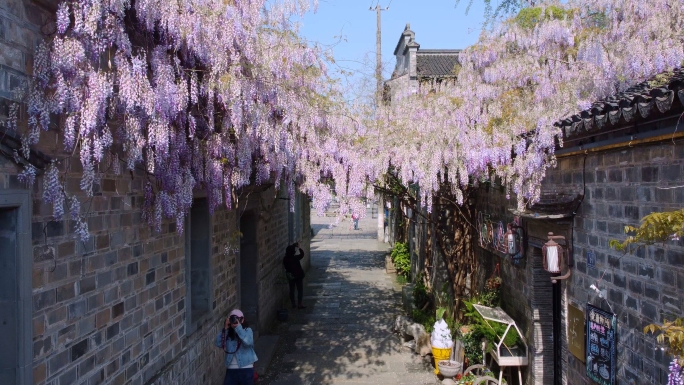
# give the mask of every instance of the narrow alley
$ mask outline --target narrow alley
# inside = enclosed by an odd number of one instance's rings
[[[367,217],[360,220],[359,230],[351,229],[348,221],[329,229],[328,224],[333,218],[312,216],[312,225],[315,235],[311,244],[311,266],[305,282],[304,297],[307,307],[304,311],[290,309],[289,321],[280,325],[280,337],[276,352],[267,372],[262,378],[262,384],[279,385],[322,384],[390,384],[395,385],[438,384],[427,357],[423,359],[403,347],[399,337],[391,332],[393,320],[401,311],[401,299],[398,285],[394,282],[395,276],[386,274],[384,268],[384,258],[388,250],[386,244],[376,242],[376,221],[369,209]]]

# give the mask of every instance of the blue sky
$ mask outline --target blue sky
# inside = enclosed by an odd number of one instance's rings
[[[407,22],[410,24],[422,49],[451,49],[464,48],[477,41],[483,20],[483,6],[481,0],[475,0],[467,16],[465,12],[468,0],[462,0],[456,7],[456,0],[390,0],[380,0],[381,6],[386,7],[389,3],[389,10],[382,12],[382,57],[384,65],[384,77],[388,78],[391,74],[395,61],[392,53]],[[301,34],[309,41],[332,47],[338,65],[356,73],[355,77],[372,76],[375,64],[376,20],[376,13],[368,8],[375,5],[378,0],[319,0],[318,12],[305,15],[301,21]]]

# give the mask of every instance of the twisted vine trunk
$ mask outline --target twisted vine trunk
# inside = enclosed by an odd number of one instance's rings
[[[436,235],[438,247],[444,259],[454,297],[454,302],[453,306],[454,314],[458,314],[460,319],[460,309],[461,301],[467,293],[471,292],[477,265],[474,249],[475,229],[473,225],[474,209],[467,204],[458,205],[449,186],[444,186],[435,198],[438,205],[436,225]],[[471,279],[468,283],[469,274]]]
[[[475,256],[474,244],[476,237],[476,230],[473,224],[474,208],[467,204],[469,197],[474,193],[469,189],[463,191],[466,203],[459,205],[450,184],[442,184],[438,193],[433,195],[433,215],[425,215],[419,206],[416,198],[399,180],[395,175],[388,173],[388,179],[391,189],[376,186],[376,189],[390,196],[397,197],[401,203],[412,209],[416,215],[423,217],[429,224],[425,250],[427,259],[431,260],[432,253],[439,251],[443,256],[454,298],[452,314],[462,317],[461,308],[462,299],[473,290],[475,274],[478,268]],[[408,220],[403,230],[404,234],[408,234]],[[436,240],[433,245],[432,236],[433,232]]]

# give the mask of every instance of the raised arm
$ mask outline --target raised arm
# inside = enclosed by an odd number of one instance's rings
[[[246,346],[252,347],[254,344],[253,333],[251,328],[246,328],[248,329],[243,328],[241,324],[238,324],[235,328],[235,330],[238,336],[242,342]]]

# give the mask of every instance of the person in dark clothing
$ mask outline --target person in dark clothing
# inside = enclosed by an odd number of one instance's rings
[[[283,260],[283,264],[285,269],[289,285],[289,294],[291,302],[293,308],[303,309],[307,307],[303,305],[303,281],[305,274],[301,266],[300,261],[304,257],[304,253],[298,242],[286,247],[286,254]],[[295,288],[296,286],[298,297],[298,306],[295,302]],[[298,248],[299,250],[299,255],[295,255]]]

